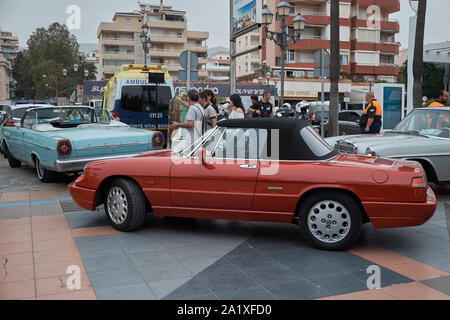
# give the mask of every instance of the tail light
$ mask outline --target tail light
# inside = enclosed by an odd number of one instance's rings
[[[120,121],[120,113],[118,112],[114,112],[113,114],[113,118],[114,117],[116,121]]]
[[[159,148],[163,146],[164,142],[164,138],[160,133],[156,133],[155,135],[154,133],[152,140],[152,144],[153,148]]]
[[[18,124],[18,121],[14,120],[7,120],[4,125],[6,127],[15,127],[16,125],[17,122]]]
[[[420,177],[416,177],[412,179],[412,187],[415,188],[424,188],[428,187],[428,183],[426,177],[424,176]]]
[[[72,146],[69,140],[61,140],[58,142],[57,149],[58,155],[61,157],[66,157],[71,155],[72,151]]]
[[[316,121],[316,116],[315,111],[312,116],[312,121]]]

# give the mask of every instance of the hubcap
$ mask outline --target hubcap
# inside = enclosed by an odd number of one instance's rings
[[[326,243],[337,243],[347,236],[351,227],[351,219],[347,209],[340,203],[333,201],[325,200],[327,201],[322,201],[313,206],[308,215],[308,225],[309,231],[313,234],[316,239]]]
[[[117,224],[123,224],[127,217],[128,211],[128,203],[127,198],[123,190],[118,187],[113,187],[109,192],[107,198],[107,203],[108,213],[113,222]]]

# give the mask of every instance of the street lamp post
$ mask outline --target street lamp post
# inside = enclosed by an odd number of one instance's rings
[[[73,69],[75,73],[75,105],[78,101],[78,74],[79,66],[78,64],[74,64]]]
[[[149,32],[150,29],[148,25],[146,24],[145,23],[142,27],[142,32],[139,37],[143,46],[144,54],[144,65],[146,68],[147,64],[147,56],[152,42],[150,37]]]
[[[293,7],[288,1],[282,1],[277,7],[277,11],[282,23],[281,32],[277,32],[269,31],[268,27],[272,24],[274,15],[268,8],[265,8],[262,13],[262,24],[263,24],[267,39],[274,41],[281,49],[281,86],[280,105],[283,105],[284,101],[285,73],[285,63],[286,49],[290,46],[300,41],[301,33],[305,29],[306,20],[300,13],[293,19],[292,23],[294,30],[294,34],[289,34],[287,28],[286,19],[288,18]]]

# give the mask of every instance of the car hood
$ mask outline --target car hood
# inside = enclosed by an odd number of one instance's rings
[[[422,136],[410,134],[402,134],[390,132],[386,132],[382,134],[372,135],[362,135],[344,136],[329,138],[325,139],[330,145],[345,152],[350,151],[350,150],[345,149],[353,147],[355,152],[352,153],[366,154],[366,150],[370,148],[380,156],[404,156],[411,155],[414,150],[420,150],[421,146],[429,146],[431,141],[443,140],[438,138],[427,136]]]

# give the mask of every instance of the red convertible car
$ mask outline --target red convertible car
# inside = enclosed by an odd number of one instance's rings
[[[198,141],[179,151],[170,150],[150,152],[131,158],[93,162],[87,165],[84,174],[68,187],[77,205],[92,211],[104,203],[107,218],[116,229],[123,231],[132,231],[141,227],[146,213],[153,212],[159,216],[293,223],[298,224],[308,241],[320,249],[331,250],[345,250],[352,246],[358,238],[363,223],[372,223],[375,228],[390,228],[422,225],[431,218],[436,208],[436,197],[428,185],[423,168],[416,162],[400,161],[357,155],[339,154],[320,137],[306,121],[290,119],[243,119],[222,121]]]

